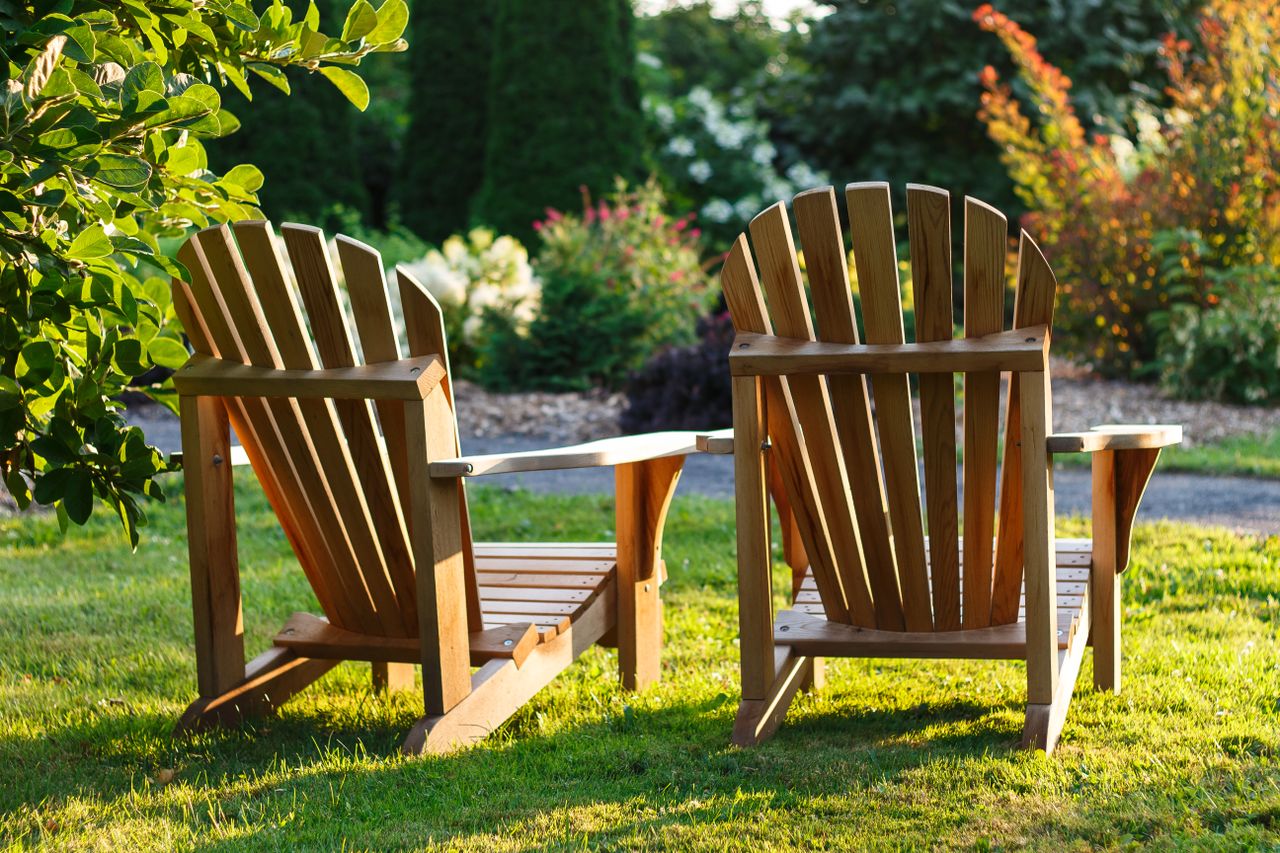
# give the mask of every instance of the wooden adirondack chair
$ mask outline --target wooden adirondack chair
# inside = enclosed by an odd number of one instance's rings
[[[785,204],[771,206],[750,222],[755,264],[743,234],[728,255],[721,279],[737,334],[732,353],[733,434],[708,437],[703,448],[735,454],[743,698],[733,733],[736,744],[756,744],[777,730],[797,689],[820,679],[820,656],[1021,659],[1027,661],[1028,705],[1022,744],[1051,752],[1060,733],[1086,643],[1094,645],[1096,686],[1120,690],[1120,574],[1127,567],[1132,519],[1162,446],[1180,441],[1180,427],[1112,427],[1052,436],[1048,350],[1057,280],[1027,232],[1021,234],[1013,328],[1003,329],[1007,219],[981,201],[964,200],[964,337],[954,340],[949,194],[933,187],[909,185],[907,214],[917,341],[905,344],[894,230],[887,183],[849,184],[846,197],[866,342],[860,343],[835,192],[829,187],[802,192],[793,203],[813,304],[811,317]],[[1093,539],[1055,540],[1052,462],[1053,452],[1093,453]],[[793,570],[793,606],[772,616],[767,488],[771,479],[782,522],[785,555]],[[957,490],[954,374],[963,374],[963,502]],[[908,374],[918,374],[925,492],[923,512]],[[1001,372],[1010,373],[997,509]]]
[[[440,307],[403,269],[396,273],[411,354],[402,358],[393,328],[382,264],[376,250],[340,236],[336,244],[355,326],[349,323],[326,242],[320,230],[294,224],[281,228],[289,265],[268,222],[245,222],[200,230],[178,253],[191,274],[191,285],[174,282],[175,303],[197,354],[175,376],[181,407],[190,555],[200,698],[182,716],[180,730],[227,723],[275,708],[343,660],[371,661],[375,688],[411,686],[415,663],[422,667],[425,715],[404,741],[405,752],[441,752],[484,737],[594,643],[617,646],[622,684],[637,690],[659,678],[662,625],[660,597],[662,526],[686,453],[695,449],[694,433],[667,433],[611,439],[559,450],[460,458]],[[616,542],[596,544],[472,543],[462,478],[485,474],[592,466],[616,465]],[[228,425],[233,426],[325,615],[295,614],[275,637],[269,650],[245,665]]]

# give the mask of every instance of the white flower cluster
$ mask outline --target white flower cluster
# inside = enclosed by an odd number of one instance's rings
[[[491,229],[477,228],[464,235],[454,235],[446,239],[439,250],[431,250],[422,259],[402,266],[434,295],[445,311],[463,311],[463,334],[469,341],[479,331],[485,310],[501,311],[513,319],[518,329],[526,329],[536,315],[541,300],[541,284],[530,265],[527,251],[519,241],[509,236],[495,236]]]

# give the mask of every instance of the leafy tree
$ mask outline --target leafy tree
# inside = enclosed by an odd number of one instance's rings
[[[597,192],[611,188],[615,176],[634,177],[641,168],[642,128],[635,88],[630,5],[619,0],[558,0],[551,2],[508,0],[499,6],[494,29],[483,184],[475,207],[476,219],[527,243],[533,240],[532,224],[547,207],[572,207],[582,186]]]
[[[638,18],[637,35],[640,51],[661,60],[663,73],[645,77],[645,90],[671,97],[686,95],[695,87],[703,87],[723,98],[738,90],[748,90],[757,84],[767,66],[785,56],[783,33],[777,30],[757,0],[743,3],[729,16],[718,16],[710,0],[702,0],[688,6],[675,6],[657,14]]]
[[[402,146],[402,167],[398,193],[402,222],[424,239],[439,243],[451,234],[467,229],[470,202],[482,183],[495,0],[415,0],[412,17],[413,37],[417,48],[412,55],[412,96],[408,105],[408,130]]]
[[[988,64],[1007,74],[1013,65],[970,19],[973,5],[947,0],[899,0],[869,3],[858,0],[832,0],[833,13],[811,22],[811,37],[794,51],[805,71],[788,75],[781,95],[770,100],[781,113],[774,121],[779,146],[796,145],[803,159],[841,180],[887,179],[900,191],[907,181],[930,182],[956,192],[972,194],[1011,212],[1020,209],[995,145],[989,141],[974,109],[981,92],[977,74]],[[1126,121],[1135,96],[1155,96],[1163,82],[1159,62],[1160,39],[1167,31],[1188,29],[1201,0],[1113,0],[1109,2],[1044,2],[1040,0],[1008,0],[1002,10],[1040,35],[1042,50],[1063,60],[1063,71],[1072,79],[1076,102],[1087,126]]]
[[[371,52],[402,50],[407,11],[404,0],[388,0],[377,10],[365,0],[355,0],[336,39],[320,33],[314,4],[299,20],[278,0],[257,15],[245,0],[118,0],[50,0],[0,5],[6,77],[0,103],[0,476],[18,505],[53,504],[62,522],[84,523],[98,497],[116,510],[133,545],[143,519],[139,496],[164,497],[155,477],[171,466],[119,413],[118,394],[154,365],[177,367],[187,356],[171,310],[167,276],[186,277],[186,270],[162,254],[159,239],[181,236],[189,227],[254,216],[262,174],[252,165],[239,165],[218,176],[209,170],[202,140],[229,134],[240,122],[223,107],[219,88],[229,84],[248,97],[251,79],[287,89],[286,67],[318,72],[361,109],[368,103],[368,87],[349,67]],[[155,398],[172,403],[171,393],[150,387]]]

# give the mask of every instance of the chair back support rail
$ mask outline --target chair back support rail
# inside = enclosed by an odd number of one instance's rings
[[[933,187],[908,185],[907,212],[916,342],[906,342],[889,187],[884,183],[850,184],[845,193],[864,340],[854,311],[847,250],[833,188],[818,188],[796,196],[793,209],[807,277],[806,287],[786,205],[779,203],[761,213],[749,225],[753,252],[743,234],[731,249],[721,275],[737,336],[731,355],[739,522],[743,633],[761,646],[744,655],[744,690],[763,694],[774,679],[770,600],[766,458],[774,471],[828,621],[888,632],[950,632],[1027,622],[1027,660],[1038,659],[1046,683],[1032,686],[1033,702],[1048,702],[1054,688],[1058,647],[1055,603],[1052,474],[1046,442],[1052,415],[1047,357],[1056,281],[1041,252],[1026,232],[1020,233],[1013,327],[1003,326],[1008,239],[1006,217],[978,200],[964,199],[963,334],[954,340],[950,195]],[[963,504],[957,484],[956,374],[962,377]],[[918,381],[923,454],[923,500],[909,375]],[[1001,372],[1009,373],[1006,410],[1000,411]],[[996,458],[1003,431],[1003,464]]]

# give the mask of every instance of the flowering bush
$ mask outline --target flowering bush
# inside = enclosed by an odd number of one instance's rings
[[[1161,50],[1169,74],[1169,110],[1140,109],[1135,141],[1116,134],[1087,137],[1068,97],[1071,81],[1038,54],[1035,39],[987,4],[973,14],[981,27],[996,34],[1009,50],[1038,110],[1034,125],[990,66],[981,73],[984,90],[980,114],[1024,200],[1033,211],[1023,222],[1054,260],[1061,286],[1060,337],[1070,351],[1109,375],[1151,371],[1160,330],[1168,327],[1170,307],[1183,303],[1196,312],[1212,310],[1232,289],[1237,277],[1221,274],[1236,267],[1274,266],[1280,263],[1280,62],[1272,47],[1280,36],[1280,3],[1215,0],[1203,11],[1198,26],[1201,53],[1193,56],[1190,42],[1167,36]]]
[[[609,199],[594,203],[584,189],[581,215],[547,209],[546,218],[534,224],[543,241],[534,267],[542,282],[542,306],[525,336],[511,325],[493,338],[481,380],[494,387],[582,388],[595,384],[616,385],[658,348],[690,341],[695,318],[704,313],[712,289],[700,264],[700,230],[692,225],[692,215],[675,219],[664,211],[665,195],[654,180],[632,190],[620,181]]]
[[[512,236],[496,236],[490,229],[477,228],[464,235],[454,235],[446,239],[439,250],[431,250],[419,260],[405,265],[406,270],[425,286],[440,303],[444,313],[451,365],[463,375],[477,375],[483,371],[489,336],[498,323],[506,333],[523,335],[536,315],[541,297],[541,285],[530,264],[526,249]]]

